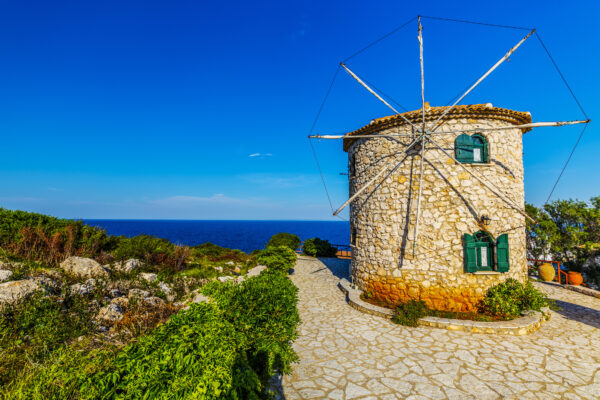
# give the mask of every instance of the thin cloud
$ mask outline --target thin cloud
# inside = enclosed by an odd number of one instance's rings
[[[255,157],[261,158],[270,157],[273,155],[270,153],[254,153],[252,154],[251,154],[247,157],[253,158],[257,158]]]

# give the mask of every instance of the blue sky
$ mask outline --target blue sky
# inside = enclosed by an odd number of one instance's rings
[[[569,3],[563,1],[515,2],[343,2],[303,1],[244,2],[150,1],[117,1],[4,2],[0,7],[0,129],[2,153],[0,160],[0,207],[29,210],[72,218],[278,219],[331,219],[331,212],[306,136],[339,61],[417,14],[537,28],[592,120],[597,115],[599,86],[600,5],[593,1]],[[444,105],[491,66],[522,37],[525,32],[424,19],[426,98],[433,105]],[[530,39],[462,103],[484,103],[531,112],[535,121],[583,119],[535,37]],[[420,108],[418,50],[414,23],[351,60],[347,64],[408,109]],[[525,135],[526,200],[538,205],[544,202],[579,132],[579,127],[543,128]],[[343,73],[339,75],[315,131],[326,133],[350,131],[390,112]],[[553,197],[586,199],[600,193],[600,139],[592,122]],[[347,199],[346,156],[339,142],[314,142],[335,207]]]

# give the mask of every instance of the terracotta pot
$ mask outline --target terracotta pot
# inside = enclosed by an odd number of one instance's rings
[[[540,278],[544,281],[552,281],[554,278],[556,274],[554,267],[549,263],[543,263],[545,264],[541,264],[538,268],[538,273]]]
[[[581,273],[573,271],[568,271],[568,283],[571,285],[577,286],[583,283],[583,278],[581,274]]]

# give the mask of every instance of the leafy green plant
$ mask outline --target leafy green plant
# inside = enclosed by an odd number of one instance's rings
[[[311,238],[313,239],[308,239],[304,242],[303,249],[304,254],[315,257],[335,257],[337,253],[337,248],[331,245],[329,241],[318,238]]]
[[[232,324],[223,319],[217,307],[211,304],[193,304],[190,309],[173,316],[169,322],[160,326],[149,334],[128,346],[114,359],[110,368],[94,376],[82,389],[85,398],[95,398],[98,394],[103,398],[113,398],[136,399],[140,398],[211,399],[232,398],[237,385],[235,381],[240,379],[252,381],[252,377],[244,376],[252,373],[239,349],[244,346],[245,340],[244,336],[237,332]]]
[[[546,295],[539,291],[528,281],[525,285],[514,279],[510,278],[503,282],[488,289],[486,296],[482,300],[479,306],[480,311],[489,315],[503,318],[504,319],[512,319],[520,316],[523,311],[528,310],[535,310],[540,311],[542,307],[551,306],[552,302]]]
[[[414,327],[418,326],[418,321],[419,319],[428,315],[428,308],[423,301],[410,300],[412,301],[400,304],[396,309],[392,318],[392,321],[395,323],[406,326]]]
[[[282,232],[283,233],[278,233],[272,236],[268,243],[267,243],[266,247],[275,247],[284,246],[295,252],[298,248],[301,242],[300,238],[296,235],[288,233]]]
[[[21,302],[13,305],[3,307],[0,313],[0,347],[3,351],[0,360],[0,386],[5,385],[25,370],[48,359],[54,350],[63,346],[66,342],[87,332],[93,327],[91,317],[95,310],[81,297],[65,293],[62,301],[57,297],[46,296],[42,293],[38,293]]]
[[[286,246],[280,246],[276,247],[268,247],[260,252],[256,259],[259,264],[266,265],[271,270],[286,273],[294,266],[297,259],[296,254]]]
[[[296,306],[298,289],[287,277],[279,273],[266,271],[258,276],[249,279],[240,285],[212,283],[203,288],[203,293],[214,299],[223,312],[225,316],[247,340],[245,350],[249,363],[260,378],[262,389],[266,387],[268,379],[276,372],[287,373],[291,372],[291,363],[298,358],[291,345],[297,335],[296,328],[300,321]]]

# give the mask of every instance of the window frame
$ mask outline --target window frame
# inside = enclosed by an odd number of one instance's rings
[[[489,164],[489,143],[486,137],[480,133],[476,133],[469,135],[464,133],[457,136],[454,141],[455,157],[457,161],[463,164]],[[474,156],[474,149],[480,149],[481,154],[480,161],[475,161]],[[478,139],[481,143],[476,143],[474,139]]]

